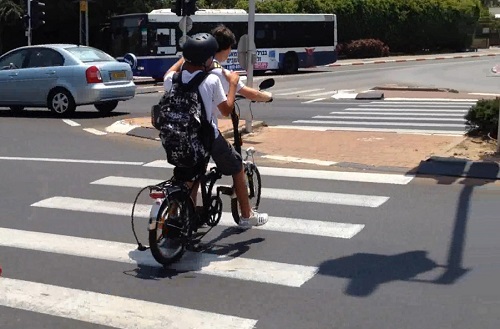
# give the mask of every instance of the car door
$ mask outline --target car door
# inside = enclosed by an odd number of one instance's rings
[[[16,104],[23,99],[23,95],[17,92],[16,79],[20,72],[26,64],[29,51],[28,49],[20,49],[8,53],[1,57],[0,58],[0,105],[11,105]]]
[[[34,105],[41,105],[46,106],[48,94],[56,83],[58,78],[57,70],[64,64],[64,58],[60,53],[53,49],[39,47],[41,48],[31,48],[26,69],[19,73],[17,77],[19,86],[27,91],[29,104]]]

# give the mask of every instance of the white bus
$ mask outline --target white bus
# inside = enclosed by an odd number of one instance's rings
[[[254,66],[254,71],[263,71],[272,70],[287,74],[296,73],[299,68],[304,68],[325,65],[335,62],[337,58],[336,50],[337,38],[337,23],[335,14],[255,14],[255,40],[257,60]],[[137,65],[134,69],[134,75],[162,79],[163,75],[168,69],[181,55],[179,40],[183,34],[179,26],[181,18],[169,9],[158,9],[148,13],[119,15],[111,18],[107,51],[120,60],[128,53],[134,54],[137,59]],[[193,23],[188,35],[203,32],[208,32],[220,23],[224,24],[234,32],[238,42],[240,37],[248,33],[248,15],[245,10],[237,9],[200,9],[190,17]],[[237,59],[237,51],[236,46],[227,61],[223,64],[226,68],[237,71],[242,71]]]

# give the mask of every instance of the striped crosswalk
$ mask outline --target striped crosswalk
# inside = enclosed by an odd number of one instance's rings
[[[17,309],[117,328],[150,328],[162,326],[170,328],[258,328],[258,318],[213,312],[209,310],[175,305],[175,297],[168,304],[95,291],[91,285],[85,289],[44,281],[37,282],[9,276],[6,270],[4,276],[0,280],[0,306]],[[276,186],[269,182],[289,181],[294,179],[321,182],[343,182],[347,184],[371,184],[378,186],[394,187],[409,184],[413,177],[408,175],[322,171],[264,167],[260,169],[264,183],[262,198],[266,203],[276,200],[290,204],[300,203],[314,205],[306,219],[271,214],[268,224],[254,229],[272,238],[273,233],[289,235],[295,240],[304,236],[344,240],[355,239],[365,228],[366,223],[349,223],[336,216],[335,211],[325,212],[314,212],[316,205],[333,208],[337,206],[377,210],[389,201],[391,197],[382,193],[345,193],[334,184],[328,184],[329,190],[316,191],[305,188],[287,189]],[[179,262],[172,265],[170,270],[185,273],[193,273],[221,280],[230,280],[299,290],[319,273],[319,265],[284,262],[277,259],[259,259],[243,255],[231,255],[207,252],[187,252]],[[149,251],[139,251],[131,238],[127,242],[77,236],[67,234],[21,230],[17,228],[0,227],[0,247],[37,253],[91,260],[107,261],[111,264],[130,264],[155,268],[161,267],[153,258]],[[117,200],[110,197],[93,198],[75,193],[71,195],[49,195],[29,205],[33,212],[41,211],[44,215],[61,212],[78,214],[90,222],[110,216],[110,221],[123,219],[124,224],[128,222],[132,209],[132,200]],[[135,191],[142,187],[162,181],[161,177],[151,178],[147,171],[158,172],[156,168],[170,167],[163,161],[159,160],[136,166],[145,175],[103,175],[99,178],[89,178],[86,183],[89,188],[102,190],[114,196],[116,190]],[[139,222],[137,226],[144,230],[149,216],[150,205],[144,202],[136,205],[135,216]],[[229,212],[224,211],[218,229],[234,227],[233,218]],[[10,265],[3,263],[4,271]],[[293,244],[287,247],[293,250]]]
[[[418,134],[463,135],[466,130],[465,114],[476,101],[470,99],[462,100],[396,100],[373,101],[366,103],[361,103],[355,107],[347,107],[341,110],[336,110],[324,115],[317,115],[310,118],[293,121],[292,127],[296,129],[321,130],[363,131],[409,133]]]

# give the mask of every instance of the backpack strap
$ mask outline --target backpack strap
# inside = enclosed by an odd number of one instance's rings
[[[188,88],[198,88],[199,86],[209,74],[208,72],[200,72],[187,83]]]

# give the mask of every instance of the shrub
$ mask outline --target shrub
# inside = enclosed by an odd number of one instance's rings
[[[387,56],[389,55],[389,47],[385,45],[382,41],[375,39],[361,39],[359,40],[355,40],[351,42],[344,46],[342,50],[347,58],[367,58]]]
[[[476,104],[471,107],[465,117],[467,121],[468,130],[467,134],[472,135],[479,135],[484,136],[490,134],[494,139],[498,134],[498,129],[499,109],[500,101],[498,98],[491,100],[479,100]]]

